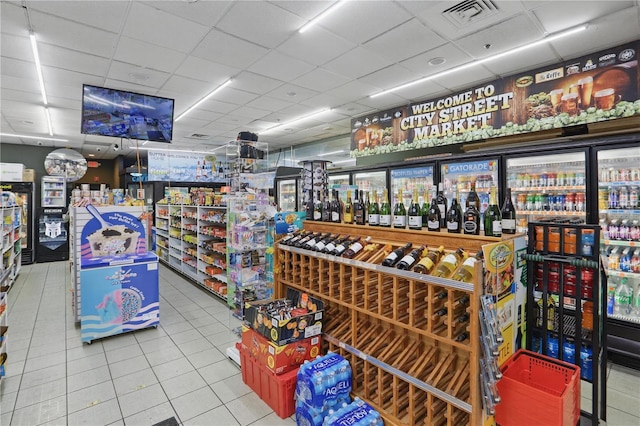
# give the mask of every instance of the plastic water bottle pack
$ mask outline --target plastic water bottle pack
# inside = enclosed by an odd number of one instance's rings
[[[298,400],[316,408],[321,408],[328,405],[329,401],[335,400],[342,396],[350,394],[352,381],[351,368],[349,362],[339,355],[334,353],[329,353],[310,362],[305,362],[300,368],[298,372],[296,393]]]
[[[343,407],[334,412],[330,412],[329,414],[324,420],[323,426],[378,426],[384,424],[383,420],[379,413],[364,401],[358,398],[357,398],[349,405],[344,404]]]

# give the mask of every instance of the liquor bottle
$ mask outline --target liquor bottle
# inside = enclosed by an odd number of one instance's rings
[[[301,230],[297,230],[287,235],[277,242],[282,245],[289,245],[291,240],[300,237],[298,236],[302,234],[306,231]]]
[[[322,206],[321,195],[321,191],[317,191],[317,197],[314,204],[313,219],[315,221],[321,221],[322,219]]]
[[[476,235],[480,235],[480,214],[474,202],[469,202],[463,217],[463,222],[462,226],[464,230],[464,234]]]
[[[293,244],[294,247],[300,248],[309,241],[314,238],[320,235],[319,233],[317,234],[312,232],[300,239]]]
[[[467,255],[462,248],[458,248],[454,253],[451,253],[445,256],[442,260],[437,266],[435,270],[431,275],[444,278],[449,278],[462,261],[466,259]]]
[[[475,269],[475,265],[478,261],[482,261],[483,257],[483,251],[479,250],[475,257],[469,257],[464,261],[462,265],[451,278],[451,279],[468,283],[472,282],[474,278]]]
[[[379,220],[380,216],[379,211],[379,206],[378,202],[377,191],[373,190],[373,199],[369,206],[368,213],[368,222],[370,226],[379,226]]]
[[[469,338],[469,334],[465,331],[464,331],[458,335],[453,339],[458,342],[462,342]]]
[[[429,231],[435,231],[440,232],[440,221],[441,223],[440,211],[437,204],[437,198],[438,197],[434,196],[429,209],[427,225]]]
[[[408,221],[409,229],[416,230],[422,230],[422,218],[420,206],[418,200],[418,190],[414,188],[413,193],[413,199],[408,211]]]
[[[460,205],[459,205],[457,197],[457,192],[454,192],[454,197],[453,197],[451,206],[447,214],[446,220],[447,226],[447,231],[450,233],[460,233],[463,219]]]
[[[340,203],[338,199],[338,191],[334,189],[333,194],[333,198],[331,204],[331,222],[336,223],[340,223],[341,219],[341,208]]]
[[[398,189],[398,198],[396,203],[394,207],[393,218],[393,227],[396,228],[405,229],[406,227],[407,214],[406,209],[403,202],[403,198],[402,189]]]
[[[312,249],[316,251],[321,252],[326,246],[330,242],[339,238],[339,235],[331,235],[329,232],[329,235],[323,239],[319,240]]]
[[[414,265],[421,257],[427,246],[423,245],[418,248],[413,250],[403,257],[396,265],[397,269],[406,270],[410,270]]]
[[[473,180],[471,184],[471,189],[466,199],[465,206],[467,209],[470,205],[474,205],[478,211],[479,213],[481,209],[480,205],[480,200],[476,191],[476,184],[474,180]]]
[[[388,196],[387,189],[384,189],[383,194],[383,199],[380,208],[379,226],[384,227],[391,227],[391,212],[390,205],[388,200]]]
[[[428,229],[428,219],[430,204],[429,206],[428,196],[428,192],[425,190],[422,207],[421,209],[422,227]]]
[[[392,267],[404,256],[405,252],[411,248],[412,243],[408,242],[405,246],[397,248],[390,253],[382,262],[382,266]]]
[[[356,256],[363,248],[366,245],[371,241],[371,237],[366,237],[364,241],[356,241],[349,246],[342,256],[350,259]]]
[[[356,189],[355,196],[355,200],[354,209],[355,211],[354,216],[354,222],[359,225],[365,225],[365,206],[363,196],[363,192],[364,191],[360,190],[360,197],[358,197],[358,192]]]
[[[369,219],[370,203],[371,205],[370,198],[370,193],[371,192],[367,191],[366,204],[365,202],[364,209],[365,223],[369,224]],[[361,197],[362,199],[362,195],[361,193]]]
[[[441,318],[446,316],[447,314],[447,309],[445,308],[441,308],[437,310],[436,310],[432,316],[432,318],[431,316],[432,321],[439,321]]]
[[[418,264],[414,268],[414,272],[425,274],[430,274],[441,258],[444,253],[444,247],[440,246],[437,250],[428,252],[423,258],[419,260]]]
[[[350,238],[347,234],[343,237],[339,237],[327,243],[322,251],[322,253],[330,254],[334,251],[337,246]]]
[[[324,198],[322,204],[322,221],[325,222],[331,222],[331,203],[329,198],[329,194],[328,190],[325,190],[324,194]]]
[[[516,230],[516,213],[511,197],[511,189],[507,188],[505,199],[501,212],[502,220],[502,232],[505,234],[515,234]]]
[[[485,236],[489,236],[500,237],[502,233],[501,213],[497,201],[497,188],[494,186],[492,186],[490,192],[490,201],[488,209],[484,212],[484,228]]]
[[[438,293],[437,293],[433,299],[432,303],[436,304],[440,303],[440,301],[445,299],[448,297],[448,293],[447,290],[443,290]]]
[[[353,244],[360,241],[362,237],[358,236],[353,239],[347,239],[342,242],[343,243],[338,244],[332,253],[332,254],[336,256],[340,256]]]
[[[463,306],[467,306],[469,304],[470,298],[468,294],[463,294],[462,296],[455,300],[454,301],[452,305],[452,309],[456,309]]]
[[[437,193],[436,202],[437,206],[440,211],[440,228],[445,228],[446,226],[447,202],[447,200],[443,192],[443,184],[442,182],[438,184],[438,189]]]
[[[464,324],[469,322],[469,318],[470,318],[469,314],[466,312],[464,312],[459,315],[453,319],[452,324],[454,327],[458,327],[464,325]],[[445,319],[444,323],[448,325],[449,320]]]
[[[328,233],[322,234],[318,233],[317,236],[314,237],[303,244],[301,248],[309,250],[314,250],[316,245],[321,241],[330,236],[331,234],[332,233]]]
[[[306,231],[301,231],[300,233],[296,235],[292,238],[287,241],[286,241],[285,245],[292,246],[293,246],[301,239],[310,234],[310,232]]]
[[[353,224],[354,214],[354,206],[351,197],[351,191],[347,189],[347,200],[345,204],[344,211],[344,223],[347,224]]]

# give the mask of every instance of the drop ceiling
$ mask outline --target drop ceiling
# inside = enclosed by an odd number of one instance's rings
[[[322,116],[261,135],[260,139],[275,149],[348,135],[351,117],[451,93],[483,81],[558,62],[640,38],[640,1],[500,1],[496,0],[442,1],[348,1],[336,12],[306,32],[299,34],[298,29],[332,5],[334,1],[217,1],[195,0],[163,1],[1,1],[0,128],[2,132],[48,137],[48,129],[29,39],[29,20],[37,38],[55,138],[67,138],[69,142],[42,142],[45,146],[73,148],[101,159],[133,154],[136,143],[108,137],[80,135],[81,97],[82,83],[133,91],[175,99],[176,114],[180,114],[229,78],[234,81],[175,124],[172,149],[211,150],[234,139],[240,130],[260,131],[325,107],[334,109]],[[380,97],[370,98],[371,94],[459,65],[539,40],[546,35],[588,22],[586,31],[513,56],[456,73]],[[12,144],[38,144],[37,140],[2,136],[2,149],[11,149]],[[433,58],[445,58],[444,64],[429,65]],[[167,148],[167,144],[149,143],[145,147]]]

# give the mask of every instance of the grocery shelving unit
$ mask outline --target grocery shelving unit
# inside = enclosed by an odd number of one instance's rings
[[[210,205],[172,204],[156,203],[156,252],[162,262],[204,288],[222,300],[226,301],[226,217],[227,205]]]
[[[341,354],[351,362],[353,372],[353,393],[370,403],[381,412],[386,424],[401,425],[479,425],[482,421],[482,406],[479,383],[480,327],[478,318],[483,272],[481,264],[476,263],[475,282],[471,284],[380,266],[385,254],[381,250],[363,251],[353,259],[332,256],[293,247],[277,245],[276,297],[283,297],[288,287],[302,290],[324,301],[326,310],[323,331],[330,349]],[[307,231],[371,236],[373,242],[401,246],[408,242],[418,245],[428,243],[430,247],[442,245],[449,251],[461,247],[471,252],[479,250],[486,243],[502,241],[500,238],[405,230],[390,230],[365,226],[320,223],[307,221],[304,226]],[[452,320],[466,311],[469,315],[468,324]],[[470,300],[467,309],[456,302],[466,294]],[[437,310],[446,308],[445,316],[436,315]]]

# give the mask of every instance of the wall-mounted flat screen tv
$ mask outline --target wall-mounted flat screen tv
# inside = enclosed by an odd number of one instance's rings
[[[125,91],[87,85],[83,85],[82,120],[81,133],[85,134],[137,139],[150,141],[170,143],[172,138],[174,107],[174,100],[170,99]]]

